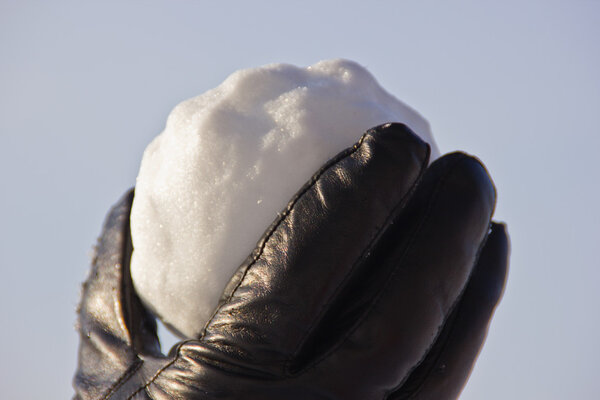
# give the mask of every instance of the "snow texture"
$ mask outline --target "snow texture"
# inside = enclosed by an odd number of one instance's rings
[[[134,250],[131,262],[131,271],[135,288],[145,305],[176,333],[183,337],[197,337],[212,314],[223,290],[233,273],[251,252],[264,232],[291,198],[322,164],[345,148],[350,146],[369,128],[387,122],[403,122],[432,146],[432,159],[438,154],[427,122],[418,114],[382,89],[368,71],[356,63],[345,60],[328,60],[306,68],[277,64],[234,72],[218,87],[177,105],[168,118],[165,130],[151,142],[145,151],[137,181],[131,221]]]

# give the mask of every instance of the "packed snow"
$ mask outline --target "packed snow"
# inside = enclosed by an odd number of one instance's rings
[[[182,337],[197,337],[210,317],[226,284],[234,272],[251,252],[264,232],[295,193],[322,164],[345,148],[351,146],[367,129],[386,122],[403,122],[432,146],[432,158],[438,154],[428,123],[421,116],[381,88],[371,74],[358,64],[345,60],[329,60],[304,68],[283,64],[274,64],[235,72],[218,87],[177,105],[168,118],[164,131],[152,141],[145,151],[137,181],[131,219],[131,227],[134,250],[131,262],[131,273],[136,290],[145,305],[169,327]]]

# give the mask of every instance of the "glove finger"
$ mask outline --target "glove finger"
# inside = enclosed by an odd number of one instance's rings
[[[74,385],[79,396],[83,398],[96,398],[117,381],[130,367],[138,362],[137,354],[142,353],[160,355],[160,345],[156,336],[156,324],[154,318],[149,315],[142,306],[133,289],[129,269],[129,260],[131,253],[131,242],[129,230],[129,218],[133,194],[131,190],[111,209],[105,223],[88,278],[83,285],[82,297],[78,312],[78,328],[80,339],[77,371],[74,378]]]
[[[413,371],[400,390],[391,395],[389,399],[399,400],[404,399],[449,399],[458,397],[470,374],[471,370],[485,339],[490,321],[504,290],[508,265],[509,241],[505,225],[494,223],[466,289],[459,303],[450,316],[435,344],[421,364]]]
[[[479,249],[487,234],[495,203],[495,190],[484,167],[475,159],[460,152],[442,157],[431,165],[406,209],[380,240],[368,263],[373,272],[370,277],[365,275],[348,288],[348,293],[341,296],[340,301],[325,318],[326,324],[321,335],[308,342],[296,362],[298,371],[305,371],[316,364],[315,375],[329,391],[343,390],[336,395],[346,398],[383,398],[398,387],[427,353],[466,284],[476,261]],[[322,351],[318,343],[332,343],[326,334],[332,330],[343,337],[315,361],[315,356]],[[336,386],[341,380],[350,384]],[[334,329],[341,326],[346,332]],[[361,301],[352,301],[352,295]]]
[[[201,357],[254,368],[258,365],[266,373],[280,375],[307,334],[316,324],[329,303],[359,260],[363,258],[378,236],[392,214],[404,206],[405,200],[427,166],[429,147],[402,124],[388,124],[368,131],[355,146],[341,153],[322,168],[298,193],[260,241],[256,250],[234,276],[226,289],[220,306],[208,324],[202,337],[206,353]]]

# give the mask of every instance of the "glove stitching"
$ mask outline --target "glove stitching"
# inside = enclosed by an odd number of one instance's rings
[[[136,356],[135,363],[124,372],[121,376],[109,389],[100,400],[106,400],[110,398],[125,382],[128,379],[136,373],[140,369],[143,364],[143,360]]]
[[[156,380],[161,373],[172,365],[179,359],[181,355],[180,350],[182,346],[190,342],[194,342],[197,340],[191,339],[184,341],[180,342],[177,347],[177,355],[170,361],[162,367],[144,384],[138,387],[132,394],[128,396],[126,400],[130,400],[136,395],[140,392],[145,389]],[[141,360],[140,367],[143,362],[143,360]],[[106,399],[101,399],[104,400]]]
[[[365,258],[365,254],[369,253],[386,228],[388,227],[391,220],[393,220],[408,202],[422,178],[429,161],[429,145],[427,148],[427,156],[424,158],[419,170],[419,175],[405,195],[398,202],[392,209],[386,217],[380,228],[373,235],[361,253],[357,258],[353,265],[347,272],[327,302],[324,303],[318,315],[304,333],[296,349],[290,359],[286,360],[285,370],[289,371],[292,363],[296,358],[310,334],[326,312],[333,301],[343,289],[350,278],[353,274],[352,273],[361,260]],[[300,374],[320,361],[316,361],[309,364],[295,374]],[[341,341],[345,341],[344,337]]]
[[[265,238],[262,242],[258,252],[251,262],[246,268],[242,276],[235,287],[231,292],[227,299],[218,307],[207,322],[199,339],[202,340],[206,334],[208,327],[212,322],[215,317],[223,307],[226,304],[232,299],[236,292],[242,284],[250,269],[260,258],[267,244],[274,233],[281,224],[291,212],[297,203],[307,191],[311,189],[326,171],[339,162],[355,153],[363,145],[364,141],[368,134],[376,132],[376,129],[370,129],[361,136],[358,142],[351,147],[347,149],[331,160],[314,175],[305,186],[303,190],[296,195],[290,202],[275,224],[274,223]]]
[[[259,260],[269,240],[280,225],[290,213],[303,195],[314,186],[323,174],[333,166],[358,151],[363,144],[368,135],[378,131],[378,129],[370,129],[363,134],[358,141],[351,147],[347,149],[331,160],[316,173],[312,177],[301,192],[300,191],[288,205],[275,224],[274,223],[265,238],[262,242],[258,252],[246,269],[243,275],[236,286],[225,301],[217,308],[205,326],[199,339],[188,340],[180,343],[177,348],[176,355],[171,361],[157,371],[153,377],[129,396],[126,400],[131,400],[133,397],[153,383],[163,372],[177,361],[181,356],[181,348],[185,343],[201,341],[205,337],[208,327],[223,306],[231,300],[242,283],[251,267]]]

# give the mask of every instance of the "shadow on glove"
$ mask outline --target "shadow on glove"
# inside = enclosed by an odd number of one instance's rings
[[[145,310],[134,291],[129,271],[131,248],[129,220],[133,192],[128,193],[109,213],[88,280],[84,284],[79,314],[80,347],[78,368],[74,380],[77,399],[452,399],[459,395],[485,338],[490,319],[503,291],[508,261],[509,243],[504,225],[491,222],[495,201],[495,189],[481,162],[460,152],[446,155],[428,166],[429,147],[402,124],[386,124],[367,131],[358,143],[327,162],[293,198],[225,288],[220,303],[199,338],[178,343],[166,356],[161,353],[154,318]]]

